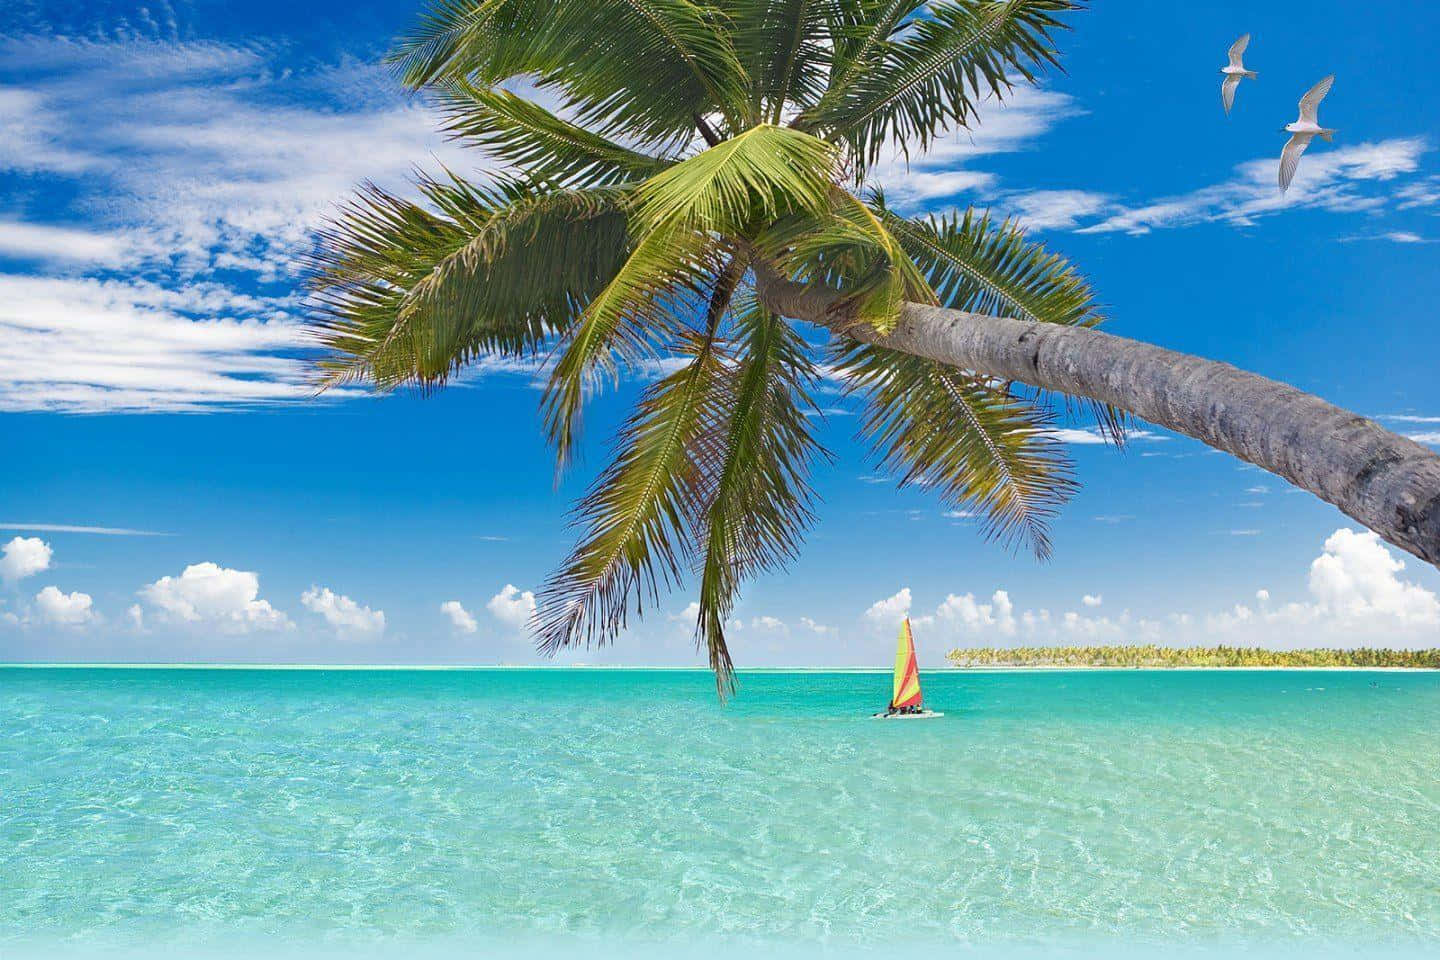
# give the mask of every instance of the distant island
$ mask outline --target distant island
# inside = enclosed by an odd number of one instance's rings
[[[1166,647],[1151,645],[1128,646],[969,648],[952,650],[946,657],[956,667],[1008,667],[1012,666],[1073,667],[1323,667],[1440,669],[1440,648],[1405,650],[1382,648],[1276,650],[1256,647]]]

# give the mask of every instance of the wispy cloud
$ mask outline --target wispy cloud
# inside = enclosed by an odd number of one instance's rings
[[[356,183],[367,179],[402,190],[416,166],[473,168],[476,158],[440,137],[430,111],[391,92],[378,66],[349,64],[292,70],[285,54],[258,44],[241,47],[208,42],[102,41],[36,35],[0,41],[0,170],[19,171],[71,198],[70,209],[0,209],[0,255],[21,267],[0,278],[0,410],[187,411],[298,400],[311,394],[298,358],[308,346],[300,324],[295,265],[319,222]],[[88,219],[83,231],[68,222],[79,215]]]
[[[1114,199],[1108,194],[1084,190],[1060,189],[1012,193],[1003,198],[1002,205],[1025,228],[1035,230],[1071,230],[1112,208]]]
[[[1412,231],[1396,230],[1370,234],[1355,235],[1340,238],[1341,242],[1383,241],[1401,244],[1422,244],[1434,241]]]
[[[72,533],[111,536],[173,536],[168,533],[135,529],[82,525],[38,523],[24,523],[4,521],[0,523],[1,530]]]
[[[1111,443],[1111,439],[1098,428],[1056,427],[1047,432],[1054,439],[1067,444],[1084,445],[1101,445]],[[1125,436],[1128,441],[1167,441],[1169,437],[1152,431],[1142,430],[1127,430]]]
[[[1252,225],[1257,219],[1289,209],[1310,208],[1336,212],[1373,211],[1402,196],[1403,189],[1375,191],[1372,184],[1391,182],[1418,169],[1421,156],[1430,148],[1424,137],[1395,138],[1307,153],[1289,193],[1282,196],[1275,185],[1277,159],[1272,157],[1258,158],[1239,165],[1231,179],[1188,192],[1135,206],[1118,205],[1105,219],[1081,228],[1080,233],[1122,232],[1141,235],[1152,230],[1216,222],[1240,226]]]
[[[83,263],[113,266],[121,261],[130,245],[123,236],[99,233],[86,230],[26,223],[13,220],[0,220],[0,257],[45,262]]]
[[[923,153],[907,158],[894,150],[870,171],[874,181],[886,190],[889,201],[900,210],[917,210],[931,203],[995,187],[999,179],[992,173],[974,168],[973,163],[980,158],[1024,150],[1064,119],[1085,113],[1068,94],[1020,85],[1001,102],[992,98],[982,103],[969,128],[947,130]]]

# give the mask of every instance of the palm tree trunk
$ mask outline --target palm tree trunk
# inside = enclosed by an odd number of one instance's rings
[[[859,340],[959,367],[979,374],[1102,402],[1227,452],[1279,476],[1330,503],[1396,546],[1440,568],[1440,455],[1369,420],[1285,384],[1225,364],[1085,328],[1022,321],[907,303],[895,330],[883,335],[847,316],[840,294],[827,288],[797,283],[758,263],[755,271],[759,296],[769,310],[791,318],[818,324]]]

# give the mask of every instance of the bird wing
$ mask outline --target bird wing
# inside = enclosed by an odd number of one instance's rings
[[[1241,79],[1240,75],[1229,75],[1222,82],[1222,100],[1226,114],[1228,115],[1232,108],[1236,91]]]
[[[1287,190],[1297,169],[1300,158],[1315,135],[1296,133],[1287,142],[1282,152],[1279,173],[1279,186],[1282,194]]]
[[[1324,78],[1313,86],[1302,98],[1299,103],[1300,115],[1300,122],[1318,124],[1318,106],[1330,90],[1334,80],[1333,74]]]
[[[1250,38],[1250,34],[1246,33],[1239,37],[1229,49],[1228,55],[1229,59],[1229,64],[1234,67],[1243,67],[1242,57],[1248,45]]]

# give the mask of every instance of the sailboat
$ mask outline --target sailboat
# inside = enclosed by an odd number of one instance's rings
[[[944,717],[943,713],[924,709],[912,630],[907,616],[900,627],[895,662],[892,699],[887,711],[874,714],[873,719],[896,720],[906,720]]]

